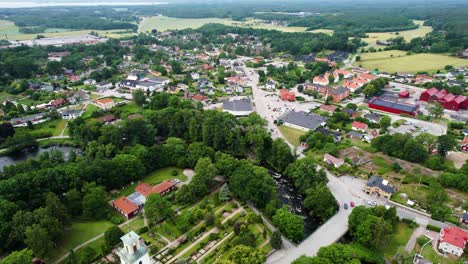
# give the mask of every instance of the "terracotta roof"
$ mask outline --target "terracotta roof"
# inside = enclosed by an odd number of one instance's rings
[[[368,125],[364,123],[355,121],[352,123],[352,127],[355,127],[360,129],[364,129],[364,130],[368,128]]]
[[[175,185],[175,183],[169,180],[167,180],[155,186],[152,186],[146,183],[141,183],[140,181],[135,189],[135,190],[146,197],[150,195],[155,193],[159,194],[171,188]]]
[[[321,105],[320,108],[322,110],[330,112],[334,112],[337,108],[337,106],[331,105]]]
[[[447,227],[441,230],[441,241],[450,244],[459,248],[464,249],[466,242],[467,244],[468,238],[468,232],[464,230],[457,227]]]
[[[361,73],[359,76],[359,78],[368,80],[372,80],[376,78],[377,77],[371,74]]]
[[[319,76],[317,76],[313,78],[313,82],[316,83],[327,83],[330,81],[327,78]]]
[[[126,215],[128,215],[132,213],[133,212],[138,210],[138,208],[134,203],[130,201],[127,197],[124,196],[112,202],[113,206],[117,208]]]
[[[105,99],[100,99],[96,100],[96,103],[104,104],[108,103],[113,102],[113,99],[111,98],[103,98]]]
[[[359,84],[355,82],[349,81],[345,81],[343,85],[345,87],[353,89],[359,88]]]

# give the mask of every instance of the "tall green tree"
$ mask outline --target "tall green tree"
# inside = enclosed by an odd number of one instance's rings
[[[151,194],[147,199],[145,206],[145,213],[149,220],[153,222],[158,222],[175,214],[172,208],[172,204],[165,198],[158,194]]]

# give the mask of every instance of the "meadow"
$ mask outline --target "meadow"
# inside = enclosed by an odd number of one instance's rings
[[[367,33],[368,37],[361,40],[376,48],[384,46],[376,45],[376,41],[381,40],[386,40],[391,38],[402,37],[407,41],[409,41],[414,38],[420,37],[424,37],[425,35],[429,33],[433,30],[431,26],[423,26],[424,21],[420,20],[412,20],[415,24],[419,25],[419,28],[412,30],[393,32],[372,33],[372,32]]]
[[[54,28],[46,29],[46,32],[42,33],[34,34],[26,34],[19,32],[19,28],[11,21],[5,20],[0,20],[0,39],[17,40],[28,40],[35,39],[37,35],[42,35],[46,37],[53,37],[76,36],[86,35],[92,32],[96,32],[99,36],[111,38],[119,38],[133,35],[134,33],[123,30],[70,30],[66,29]]]
[[[468,66],[468,60],[458,58],[443,54],[434,54],[424,53],[407,55],[407,53],[403,51],[393,50],[386,51],[371,53],[365,53],[361,54],[361,60],[354,64],[370,70],[379,69],[378,70],[392,73],[397,72],[406,72],[411,73],[424,72],[434,72],[443,68],[447,65],[451,65],[455,67],[460,66]]]

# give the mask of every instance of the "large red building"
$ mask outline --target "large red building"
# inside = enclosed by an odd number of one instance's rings
[[[420,97],[420,101],[433,102],[437,102],[441,104],[445,109],[457,111],[460,109],[468,109],[468,99],[466,96],[460,95],[457,96],[447,92],[445,89],[439,90],[434,87],[423,92]]]
[[[287,101],[295,101],[295,93],[283,88],[283,89],[280,90],[280,96],[282,100]]]
[[[369,101],[369,108],[388,112],[396,114],[406,114],[414,116],[416,115],[419,107],[418,105],[415,105],[403,103],[396,101],[385,100],[378,97],[375,97]]]

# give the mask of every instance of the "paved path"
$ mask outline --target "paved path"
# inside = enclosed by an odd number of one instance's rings
[[[190,169],[184,169],[183,171],[183,175],[187,176],[187,180],[182,183],[183,184],[185,185],[189,183],[192,179],[195,173],[194,174],[194,170]]]
[[[407,243],[405,247],[405,251],[409,253],[411,253],[413,250],[416,244],[417,240],[417,238],[425,234],[426,229],[424,227],[420,226],[416,229],[415,229]]]
[[[73,248],[74,253],[75,252],[80,249],[93,242],[104,236],[104,233],[101,233],[93,238]],[[62,262],[68,257],[69,253],[67,253],[53,263],[57,264]],[[136,217],[135,217],[119,225],[118,227],[122,227],[136,220],[138,218]]]
[[[221,245],[235,233],[233,232],[231,232],[226,236],[214,246],[206,252],[205,253],[204,255],[197,260],[199,262],[204,258],[210,254],[212,250],[213,251],[214,250]]]

